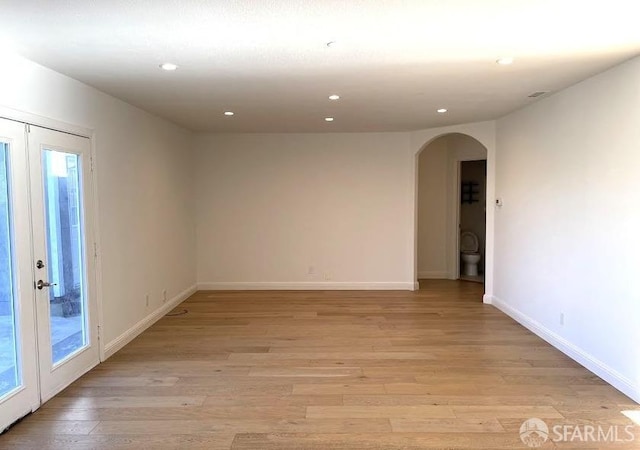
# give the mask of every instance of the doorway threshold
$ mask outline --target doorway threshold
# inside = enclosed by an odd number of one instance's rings
[[[467,281],[479,283],[484,283],[484,275],[470,276],[466,275],[462,275],[458,278],[463,281]]]

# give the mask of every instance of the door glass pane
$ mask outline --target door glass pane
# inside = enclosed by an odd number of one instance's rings
[[[12,391],[21,384],[18,356],[16,316],[15,307],[15,288],[13,272],[12,238],[8,165],[9,153],[9,148],[8,144],[0,142],[0,397]]]
[[[87,345],[85,304],[83,235],[81,216],[82,209],[80,188],[79,155],[50,150],[44,150],[43,155],[43,180],[45,188],[45,207],[48,262],[48,281],[53,285],[49,288],[51,344],[53,364],[58,363],[73,353]]]

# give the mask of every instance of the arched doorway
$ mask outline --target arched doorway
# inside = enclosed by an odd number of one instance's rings
[[[480,257],[478,262],[479,276],[472,278],[476,281],[484,281],[485,274],[491,275],[493,238],[492,229],[488,224],[493,222],[493,207],[488,207],[489,191],[493,192],[493,174],[488,174],[487,168],[490,155],[486,146],[476,138],[468,134],[459,132],[452,132],[436,135],[420,148],[415,157],[416,170],[415,233],[415,274],[416,286],[419,279],[459,279],[461,272],[465,274],[460,257],[460,233],[464,230],[466,239],[471,235],[477,237]],[[470,168],[464,171],[467,175],[463,181],[463,169],[468,163]],[[465,219],[467,223],[461,223],[461,219]]]

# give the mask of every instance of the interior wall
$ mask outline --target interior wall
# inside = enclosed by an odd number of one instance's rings
[[[450,181],[450,174],[448,136],[442,136],[429,144],[419,155],[418,182],[418,279],[443,279],[449,276],[448,269],[449,247],[447,243],[448,228],[449,222],[448,218]]]
[[[201,288],[299,288],[312,287],[413,289],[411,270],[412,260],[406,233],[410,219],[408,193],[411,177],[409,138],[407,133],[369,133],[333,134],[287,134],[199,135],[196,142],[197,195],[198,282]]]
[[[640,165],[640,58],[636,58],[503,118],[497,123],[497,196],[503,199],[503,205],[496,213],[494,304],[518,319],[614,385],[640,402],[640,330],[640,299],[636,283],[638,271],[637,256],[640,252],[640,218],[636,198]]]
[[[103,340],[107,349],[119,343],[134,326],[163,307],[163,290],[167,291],[168,302],[195,287],[195,241],[192,142],[191,133],[77,81],[17,56],[2,54],[3,67],[0,73],[0,106],[74,125],[94,129],[93,143],[96,160],[97,192],[99,212],[98,235],[103,325]],[[149,307],[144,301],[149,293]]]
[[[471,141],[487,155],[483,146],[493,149],[494,122],[484,122],[405,133],[284,134],[199,134],[196,138],[198,285],[203,289],[309,288],[314,289],[358,288],[389,289],[416,289],[417,269],[417,155],[426,144],[443,134],[464,133],[470,136],[450,135],[459,155],[476,154],[468,145]],[[491,175],[488,190],[493,187]],[[452,229],[449,241],[456,235]],[[491,214],[487,223],[493,224]]]
[[[440,136],[425,146],[418,156],[418,176],[417,205],[418,223],[417,228],[418,250],[418,278],[457,278],[456,261],[459,257],[457,249],[457,231],[459,196],[457,169],[458,162],[475,160],[487,158],[487,149],[477,140],[469,135],[458,133],[452,133]],[[484,233],[481,239],[484,245]]]

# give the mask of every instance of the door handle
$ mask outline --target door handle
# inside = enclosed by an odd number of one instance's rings
[[[41,290],[45,287],[49,287],[58,285],[56,283],[52,283],[46,282],[42,280],[38,280],[36,283],[35,287],[39,290]]]

